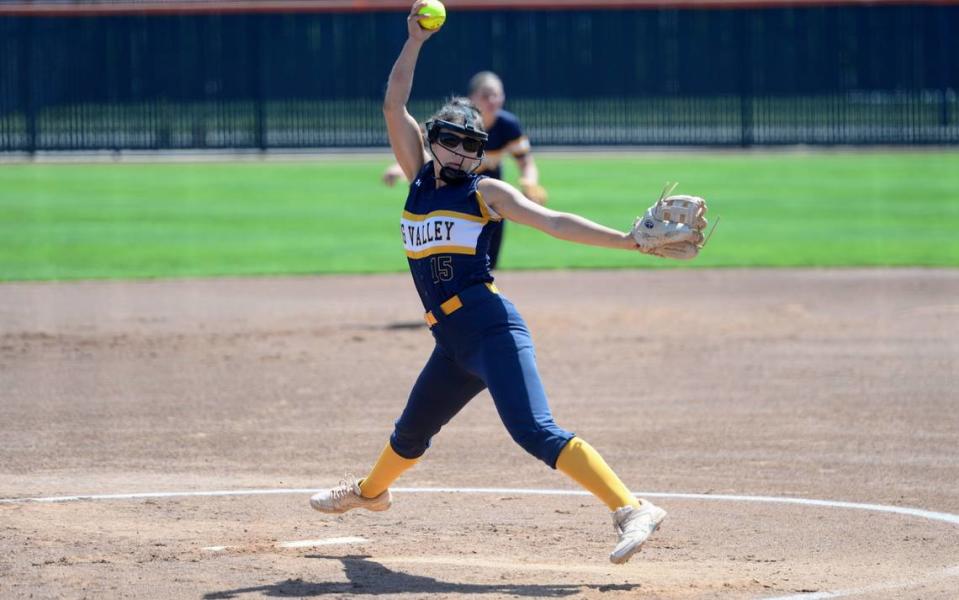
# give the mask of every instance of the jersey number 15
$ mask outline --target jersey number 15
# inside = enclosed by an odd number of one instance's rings
[[[442,281],[450,281],[453,277],[452,256],[435,256],[431,258],[431,264],[432,278],[434,283],[438,283]]]

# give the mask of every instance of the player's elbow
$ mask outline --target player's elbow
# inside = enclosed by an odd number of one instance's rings
[[[401,114],[405,109],[405,103],[400,99],[394,98],[393,94],[387,93],[384,99],[382,106],[383,113],[387,116]]]
[[[386,99],[382,106],[382,110],[384,114],[388,116],[397,112],[402,106],[398,106],[396,102]]]
[[[567,213],[552,212],[543,219],[543,225],[540,229],[551,236],[562,239],[568,239],[569,222]]]

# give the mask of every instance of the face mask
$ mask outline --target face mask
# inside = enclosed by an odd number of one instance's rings
[[[440,164],[441,168],[439,176],[442,181],[449,185],[458,185],[466,182],[472,172],[478,165],[474,166],[469,172],[457,167],[445,165],[438,158],[433,148],[433,143],[430,142],[429,147],[431,153],[436,161]],[[464,156],[464,158],[475,160],[475,157],[468,157]],[[458,154],[454,149],[449,151]]]
[[[465,182],[468,178],[469,174],[465,171],[458,168],[447,166],[441,166],[440,175],[441,180],[450,185],[457,185]]]

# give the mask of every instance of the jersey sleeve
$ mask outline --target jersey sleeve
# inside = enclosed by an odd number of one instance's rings
[[[518,118],[513,114],[507,111],[502,111],[499,118],[503,120],[503,134],[506,142],[502,149],[515,157],[519,157],[530,153],[530,143],[523,131],[522,126]]]

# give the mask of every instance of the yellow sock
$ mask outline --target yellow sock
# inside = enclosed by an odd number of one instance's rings
[[[417,463],[419,459],[409,459],[399,456],[392,448],[391,444],[387,442],[386,446],[370,472],[359,484],[362,496],[368,498],[374,498],[382,493],[398,478],[407,470]]]
[[[556,462],[556,468],[571,478],[602,501],[613,511],[624,506],[640,506],[639,501],[631,494],[626,486],[612,470],[597,451],[586,442],[578,438],[572,438],[562,450]]]

